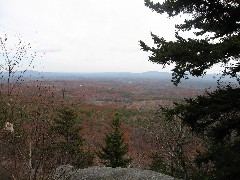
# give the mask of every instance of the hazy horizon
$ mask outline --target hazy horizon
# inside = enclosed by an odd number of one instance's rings
[[[106,0],[99,1],[91,0],[86,1],[72,0],[34,0],[25,0],[17,1],[13,0],[1,1],[0,12],[0,36],[3,37],[7,33],[8,39],[16,38],[16,34],[21,36],[23,41],[31,43],[33,50],[38,53],[35,69],[39,71],[60,72],[82,72],[86,73],[91,72],[129,72],[136,73],[150,71],[158,71],[169,72],[175,66],[171,65],[163,69],[161,65],[152,63],[148,61],[149,54],[140,50],[139,40],[142,40],[148,44],[153,45],[150,32],[163,37],[167,40],[175,40],[175,24],[180,23],[187,17],[185,15],[172,19],[167,18],[166,14],[161,15],[144,6],[144,0],[114,0],[116,1]],[[217,66],[208,72],[220,72]],[[186,33],[185,36],[192,36],[192,34]]]

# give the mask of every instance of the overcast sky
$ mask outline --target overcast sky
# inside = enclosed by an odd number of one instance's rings
[[[140,51],[139,40],[142,40],[151,45],[150,31],[169,40],[174,40],[174,24],[179,23],[179,19],[168,19],[166,16],[158,14],[145,7],[143,0],[0,0],[0,29],[1,33],[6,33],[10,36],[19,33],[23,36],[24,40],[30,42],[39,53],[43,51],[47,53],[41,58],[43,69],[36,69],[45,71],[78,72],[133,72],[158,71],[169,71],[172,67],[162,70],[160,65],[154,64],[148,61],[148,53]]]

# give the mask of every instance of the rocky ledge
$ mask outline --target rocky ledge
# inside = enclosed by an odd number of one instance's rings
[[[101,167],[93,167],[82,169],[76,169],[72,166],[68,165],[65,165],[58,167],[52,175],[52,179],[57,180],[176,180],[175,178],[163,174],[148,170],[144,170],[133,168],[121,168]]]

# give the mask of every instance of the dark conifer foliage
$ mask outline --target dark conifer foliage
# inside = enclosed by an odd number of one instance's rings
[[[240,84],[239,74],[240,66],[240,1],[236,0],[201,0],[197,1],[181,0],[166,0],[161,3],[154,3],[149,0],[145,0],[145,5],[154,11],[161,14],[166,13],[170,17],[174,17],[183,14],[187,14],[188,18],[181,24],[176,25],[176,41],[167,41],[163,38],[151,33],[155,46],[150,47],[140,40],[140,44],[143,50],[150,52],[149,61],[164,65],[174,64],[172,79],[175,85],[179,84],[182,78],[188,79],[188,74],[195,76],[203,76],[209,68],[216,64],[221,64],[223,68],[222,76],[228,75],[233,78],[236,78]],[[240,159],[239,153],[240,149],[240,96],[239,84],[234,87],[228,86],[227,87],[219,86],[218,89],[212,92],[206,92],[204,96],[199,96],[195,99],[186,99],[185,104],[176,104],[175,109],[165,109],[166,113],[171,116],[175,115],[185,123],[190,126],[193,131],[206,141],[207,151],[200,153],[196,161],[198,165],[208,165],[209,169],[205,172],[203,176],[198,175],[203,179],[239,179]],[[180,36],[180,33],[191,30],[195,31],[196,38],[184,38]]]
[[[80,130],[83,128],[79,124],[77,116],[74,110],[70,108],[63,108],[59,110],[58,115],[55,120],[54,125],[52,129],[54,134],[55,134],[57,139],[54,143],[54,146],[55,150],[59,151],[58,155],[57,153],[59,164],[69,163],[78,167],[87,167],[91,165],[92,165],[93,155],[89,152],[84,152],[82,148],[84,140],[80,134]]]
[[[169,17],[172,17],[183,14],[187,14],[190,18],[185,20],[183,24],[176,25],[176,41],[168,41],[152,33],[151,34],[155,47],[150,47],[140,40],[140,44],[143,50],[151,52],[151,56],[149,56],[149,61],[160,64],[165,66],[174,63],[176,64],[173,70],[173,83],[178,84],[182,78],[187,78],[186,74],[190,74],[194,76],[201,76],[205,74],[206,70],[210,68],[215,64],[219,63],[224,66],[223,75],[230,75],[235,78],[240,70],[239,54],[240,50],[240,2],[236,0],[227,1],[215,0],[208,1],[208,0],[193,1],[185,0],[179,0],[175,1],[171,0],[167,0],[162,3],[154,3],[149,0],[145,0],[145,5],[160,14],[167,13]],[[179,34],[180,31],[189,31],[194,29],[197,38],[190,38],[184,39]]]
[[[232,87],[227,87],[223,89],[219,89],[215,91],[202,96],[199,96],[195,99],[186,99],[187,104],[183,105],[179,104],[173,113],[180,114],[185,123],[190,125],[194,131],[204,134],[206,134],[210,137],[212,137],[212,140],[217,143],[222,143],[233,144],[237,140],[240,135],[240,88],[233,89]]]
[[[201,135],[201,136],[207,143],[208,150],[204,153],[200,154],[196,160],[197,164],[201,166],[204,166],[209,163],[213,163],[215,168],[210,168],[211,170],[207,177],[210,179],[239,179],[240,159],[239,152],[240,148],[240,89],[238,88],[234,89],[231,87],[227,87],[207,94],[203,96],[199,96],[195,99],[186,99],[187,104],[177,104],[176,108],[171,110],[167,110],[167,112],[170,116],[174,114],[180,117],[186,124],[190,125],[193,131]]]
[[[112,126],[112,131],[107,133],[105,139],[105,141],[106,145],[101,147],[101,151],[97,152],[97,156],[101,159],[103,164],[107,166],[115,168],[118,167],[127,167],[131,162],[131,158],[126,157],[126,156],[128,152],[128,146],[124,141],[123,133],[121,130],[121,123],[120,118],[118,113],[117,112],[115,116],[113,119],[110,123],[111,128]]]

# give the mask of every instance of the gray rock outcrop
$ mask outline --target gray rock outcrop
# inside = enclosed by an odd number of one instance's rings
[[[57,180],[176,180],[175,178],[159,173],[152,171],[148,170],[144,170],[133,168],[121,168],[101,167],[93,167],[82,169],[76,169],[72,166],[68,165],[64,165],[59,167],[58,167],[52,175],[52,179]]]

